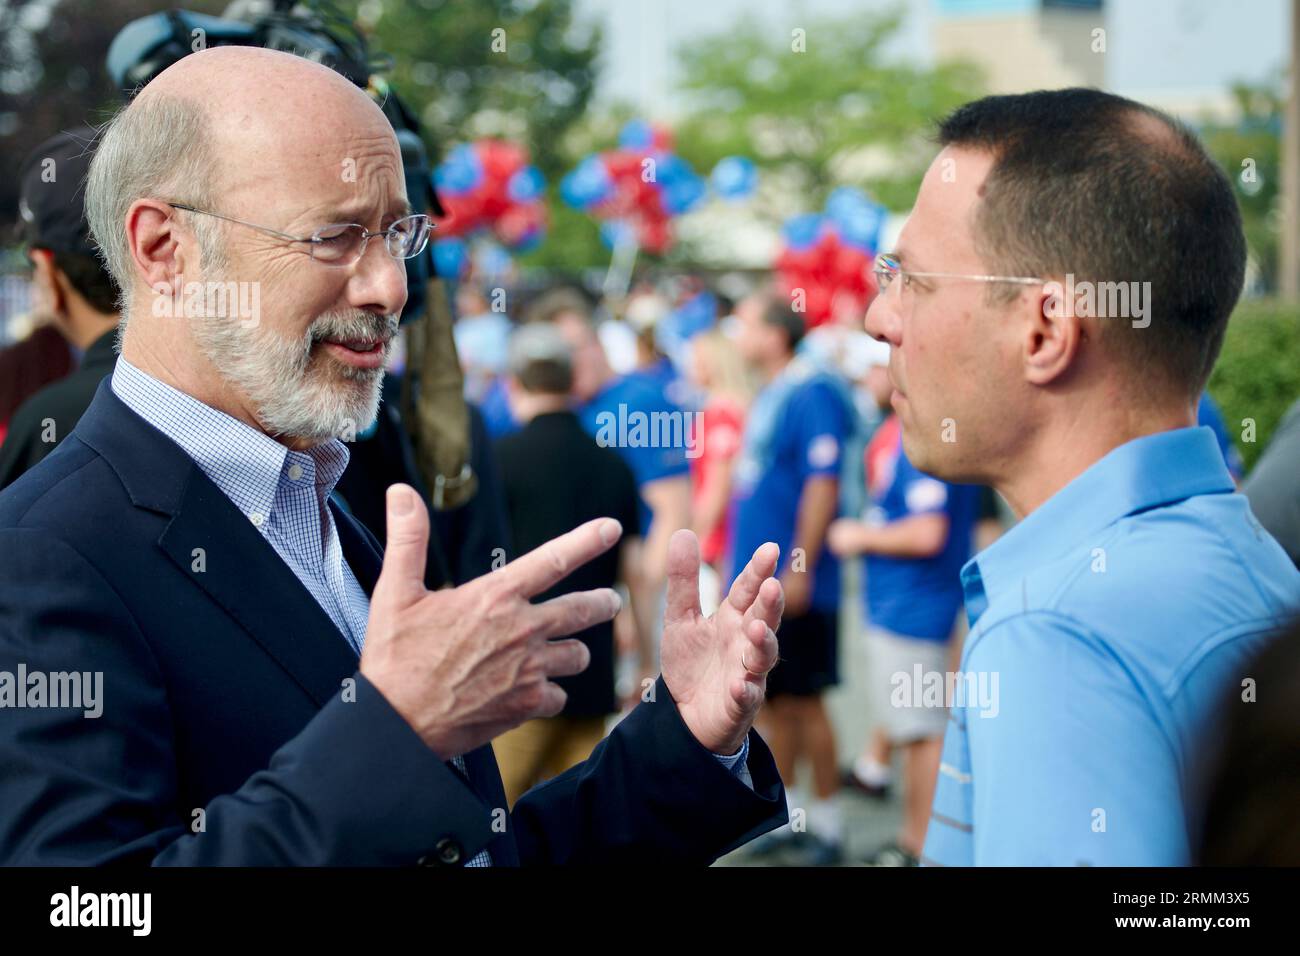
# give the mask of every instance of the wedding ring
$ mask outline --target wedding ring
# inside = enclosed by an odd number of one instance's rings
[[[766,676],[766,672],[760,672],[752,670],[748,665],[745,658],[745,648],[742,648],[741,658],[742,656],[742,665],[747,672],[755,676],[763,677]]]

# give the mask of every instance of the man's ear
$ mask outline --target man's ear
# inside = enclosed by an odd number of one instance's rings
[[[32,248],[29,253],[34,272],[34,279],[46,292],[50,299],[50,308],[55,315],[62,314],[65,308],[66,295],[63,287],[58,280],[58,271],[53,261],[53,252],[40,248]]]
[[[1036,385],[1046,385],[1065,375],[1077,361],[1083,345],[1096,336],[1090,318],[1079,314],[1066,283],[1053,279],[1025,296],[1027,302],[1022,310],[1024,321],[1023,352],[1026,381]]]
[[[140,199],[131,204],[126,217],[126,233],[129,252],[137,273],[143,277],[151,290],[165,289],[176,295],[185,269],[185,249],[183,243],[189,234],[183,233],[173,210],[168,204],[152,199]]]

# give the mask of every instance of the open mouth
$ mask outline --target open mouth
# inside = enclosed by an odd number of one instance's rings
[[[385,339],[324,339],[319,342],[332,356],[349,365],[360,368],[376,368],[383,364],[385,357]]]

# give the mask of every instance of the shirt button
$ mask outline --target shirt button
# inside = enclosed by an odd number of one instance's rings
[[[454,840],[445,836],[436,843],[433,853],[421,857],[418,861],[418,865],[425,867],[448,866],[454,866],[461,861],[463,853],[461,846]]]
[[[303,468],[296,463],[291,465],[288,470],[288,474],[291,480],[297,481],[303,476]]]
[[[264,516],[258,512],[254,512],[249,515],[250,520],[254,526],[259,527],[264,523]]]

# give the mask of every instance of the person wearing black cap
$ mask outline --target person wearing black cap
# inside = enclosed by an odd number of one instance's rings
[[[99,259],[90,235],[83,204],[84,184],[95,142],[95,130],[84,128],[57,135],[39,146],[28,158],[22,169],[20,203],[21,227],[33,268],[33,305],[82,357],[78,368],[69,375],[42,388],[24,402],[13,415],[0,450],[0,488],[6,487],[44,458],[71,431],[92,400],[98,384],[113,368],[118,320],[117,287]]]

